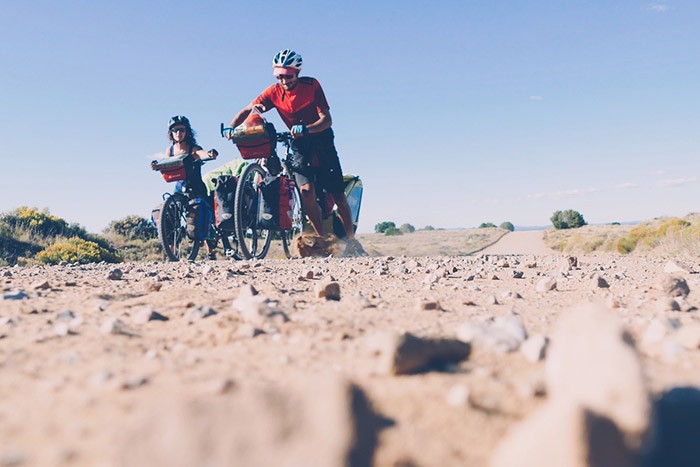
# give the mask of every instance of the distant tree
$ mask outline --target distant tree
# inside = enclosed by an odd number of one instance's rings
[[[403,232],[399,229],[395,227],[389,227],[384,231],[384,235],[389,236],[403,235]]]
[[[562,229],[579,228],[587,224],[582,215],[582,214],[577,211],[569,209],[564,211],[555,211],[550,219],[555,229]]]
[[[496,226],[496,225],[490,222],[486,222],[488,223],[481,223],[479,226],[479,228],[495,228]]]
[[[505,221],[499,225],[499,228],[511,231],[514,231],[514,226],[511,222]]]
[[[618,226],[621,225],[620,222],[614,221],[616,222],[613,222],[609,225],[614,225]]]
[[[392,228],[396,229],[396,225],[394,222],[390,221],[385,221],[379,223],[375,225],[375,232],[378,233],[385,233],[387,229]]]
[[[408,223],[404,223],[398,228],[404,233],[412,233],[416,230],[414,226]]]
[[[428,231],[432,231],[436,229],[431,225],[426,225],[428,226],[425,226],[422,230]]]

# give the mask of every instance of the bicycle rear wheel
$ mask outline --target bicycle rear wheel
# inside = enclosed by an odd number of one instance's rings
[[[304,227],[305,216],[301,202],[301,198],[298,186],[294,182],[292,190],[292,229],[280,232],[282,245],[285,256],[288,258],[292,258],[291,246],[296,236],[302,232]]]
[[[251,163],[244,170],[240,177],[236,188],[234,216],[236,235],[240,252],[245,259],[261,259],[265,257],[268,251],[272,237],[270,229],[260,229],[257,224],[257,211],[260,200],[261,193],[258,188],[266,173],[258,163]]]
[[[168,260],[173,261],[178,261],[182,259],[186,259],[192,261],[197,257],[200,241],[187,237],[187,221],[186,217],[189,205],[187,198],[181,195],[176,194],[167,198],[163,205],[161,215],[158,224],[158,233],[165,253]]]

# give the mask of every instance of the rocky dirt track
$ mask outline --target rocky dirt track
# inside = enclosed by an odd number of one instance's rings
[[[673,388],[683,386],[683,407],[698,411],[696,389],[700,384],[699,266],[638,257],[495,255],[483,254],[471,257],[395,257],[190,263],[145,263],[0,269],[4,290],[0,306],[0,465],[119,465],[458,466],[519,465],[672,465],[664,435],[681,426],[684,434],[698,434],[691,418],[680,423],[658,411],[665,401],[676,408]],[[562,319],[573,306],[596,304]],[[675,454],[686,455],[676,443]]]

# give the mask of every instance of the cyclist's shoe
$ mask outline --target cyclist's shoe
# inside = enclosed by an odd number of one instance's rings
[[[207,254],[207,259],[212,260],[216,260],[216,254],[215,252],[211,252]]]
[[[361,257],[368,256],[367,252],[364,249],[358,240],[354,238],[346,240],[346,247],[343,256],[350,257]]]

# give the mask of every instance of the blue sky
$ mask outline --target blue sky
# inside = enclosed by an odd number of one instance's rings
[[[590,223],[639,220],[700,210],[700,2],[687,0],[659,3],[640,1],[423,1],[345,2],[319,1],[76,1],[6,0],[0,18],[0,134],[3,143],[0,212],[24,205],[47,208],[54,214],[98,232],[112,220],[131,214],[148,215],[163,192],[173,188],[147,167],[154,154],[167,147],[167,119],[174,114],[188,115],[204,148],[217,147],[222,163],[238,156],[234,146],[219,137],[218,128],[273,81],[270,62],[277,49],[294,48],[304,56],[304,74],[320,79],[330,104],[343,170],[361,175],[365,188],[359,231],[372,231],[375,223],[387,220],[419,226],[472,227],[484,222],[547,225],[554,210],[578,209]],[[278,116],[270,119],[281,129]]]

